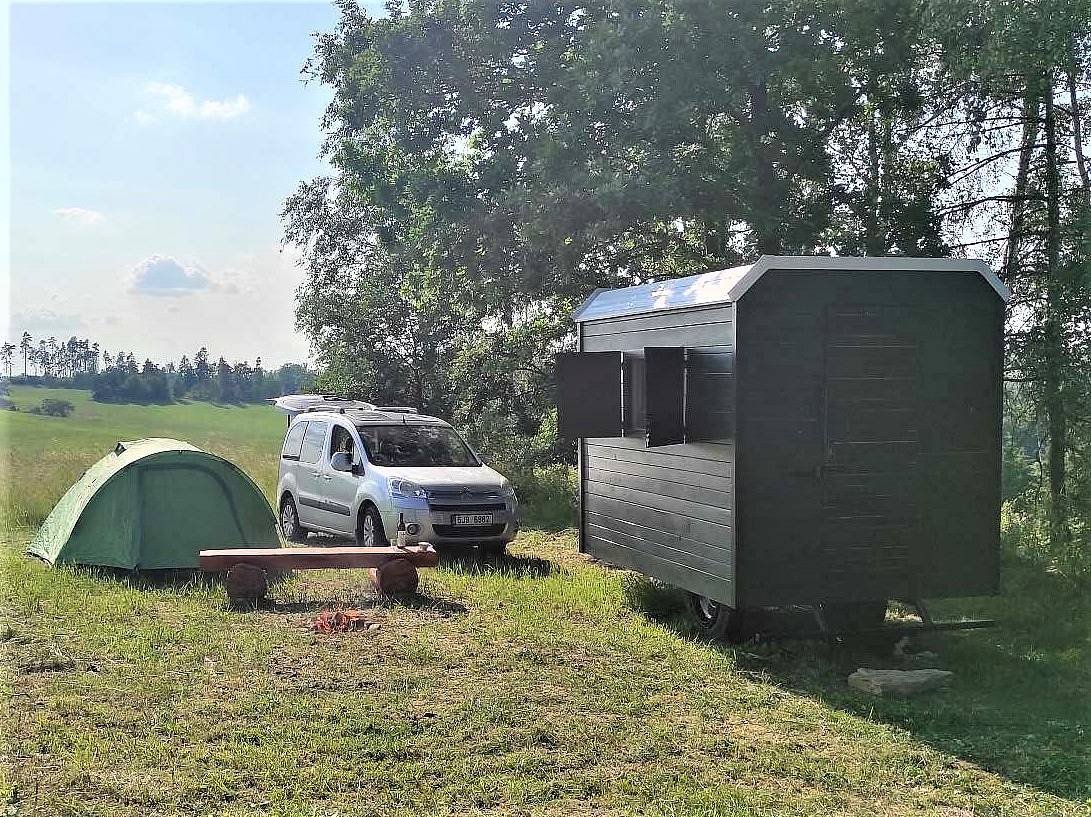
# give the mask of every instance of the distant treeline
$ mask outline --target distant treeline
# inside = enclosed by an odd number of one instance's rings
[[[14,384],[62,386],[89,389],[95,401],[114,403],[169,403],[180,398],[186,398],[228,403],[257,402],[284,394],[306,391],[314,387],[315,373],[302,364],[287,363],[274,370],[265,370],[259,357],[252,366],[246,361],[230,363],[222,356],[212,362],[208,349],[203,347],[191,359],[185,355],[177,362],[158,364],[146,358],[141,365],[132,352],[102,353],[99,344],[74,337],[65,342],[50,338],[34,344],[29,333],[24,333],[20,344],[4,343],[0,349],[0,366]],[[17,352],[22,359],[23,375],[13,375]]]

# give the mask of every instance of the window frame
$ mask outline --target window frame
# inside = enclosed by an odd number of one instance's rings
[[[331,427],[326,446],[326,455],[328,459],[332,461],[332,457],[335,452],[333,448],[334,440],[337,429],[341,429],[345,431],[353,444],[353,449],[351,461],[355,464],[361,462],[360,452],[363,446],[354,426],[343,422],[336,422],[331,424]]]
[[[282,452],[281,456],[282,460],[299,461],[303,442],[310,421],[301,421],[292,425],[287,432],[282,447]],[[298,429],[302,429],[299,437],[297,449],[294,454],[288,453],[289,438]]]
[[[371,423],[361,426],[356,426],[360,446],[359,450],[361,455],[362,461],[369,465],[382,468],[447,467],[480,467],[484,465],[477,453],[457,430],[450,426],[434,426],[422,423]],[[421,466],[383,465],[375,462],[365,434],[365,429],[376,428],[398,428],[406,426],[413,426],[426,428],[435,427],[442,429],[454,434],[457,439],[463,444],[473,460],[472,464],[459,466]]]
[[[310,465],[317,465],[323,462],[324,453],[331,423],[326,420],[312,420],[308,422],[308,429],[304,436],[299,459],[299,463]],[[317,446],[317,457],[313,460],[308,460],[303,458],[302,453],[307,444],[306,438],[311,432],[311,426],[322,428],[322,436]]]

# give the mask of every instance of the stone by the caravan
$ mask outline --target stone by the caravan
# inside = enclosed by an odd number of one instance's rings
[[[936,669],[890,670],[860,668],[848,676],[848,684],[854,688],[875,695],[889,695],[903,697],[947,686],[953,677],[953,672]]]

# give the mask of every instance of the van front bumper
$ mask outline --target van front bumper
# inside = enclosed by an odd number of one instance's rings
[[[438,510],[418,508],[394,508],[391,520],[384,520],[389,539],[394,540],[400,519],[404,519],[407,529],[407,540],[411,543],[454,544],[505,543],[515,539],[519,529],[517,507],[512,503],[506,503],[504,508],[485,510],[472,507],[456,510]],[[471,526],[453,524],[453,515],[469,513],[490,513],[493,520],[491,524]],[[414,525],[419,526],[417,532],[409,532]]]

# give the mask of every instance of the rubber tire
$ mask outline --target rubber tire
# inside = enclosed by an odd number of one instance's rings
[[[361,511],[356,528],[356,541],[357,545],[362,547],[366,546],[361,539],[361,530],[363,519],[368,516],[372,519],[374,526],[374,541],[371,546],[376,547],[386,547],[390,544],[385,532],[381,516],[375,506],[369,504],[362,506]]]
[[[713,616],[709,617],[703,608],[704,597],[690,592],[688,598],[690,612],[695,625],[701,636],[707,639],[731,642],[739,642],[744,639],[741,611],[720,603],[707,600],[706,603],[714,606]]]
[[[293,543],[302,543],[306,541],[307,534],[307,530],[300,525],[299,520],[299,516],[297,507],[291,495],[286,495],[282,500],[280,506],[280,517],[278,517],[278,526],[281,536],[287,541]],[[283,518],[284,511],[286,506],[290,506],[295,520],[295,529],[293,535],[288,535],[284,529]]]

